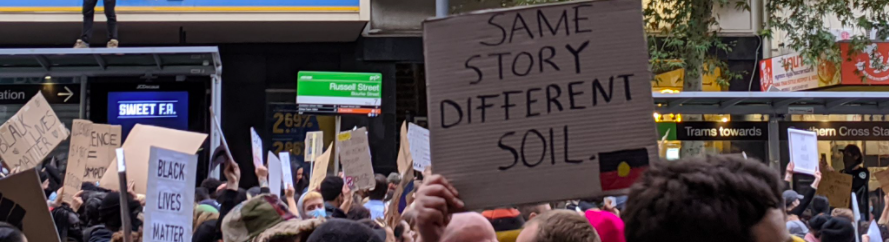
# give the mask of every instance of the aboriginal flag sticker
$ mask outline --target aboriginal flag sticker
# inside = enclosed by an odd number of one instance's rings
[[[618,190],[628,188],[636,181],[649,166],[649,155],[646,148],[625,150],[603,153],[599,153],[600,182],[603,191],[614,190]]]

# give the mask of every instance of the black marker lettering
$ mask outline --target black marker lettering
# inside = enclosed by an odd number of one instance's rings
[[[496,13],[489,18],[488,23],[488,24],[493,26],[499,29],[501,33],[501,36],[499,42],[493,43],[487,43],[483,41],[479,42],[483,45],[490,46],[497,46],[503,44],[506,39],[506,31],[504,27],[494,22],[494,18],[498,16],[503,15],[503,13]]]
[[[596,106],[598,101],[598,94],[601,93],[606,103],[610,103],[611,100],[613,96],[612,94],[613,90],[613,77],[609,77],[609,88],[607,94],[604,89],[604,88],[597,78],[595,79],[592,86],[593,90],[593,106]]]
[[[503,171],[513,167],[517,164],[518,160],[518,155],[517,151],[513,148],[509,146],[503,144],[503,139],[509,136],[511,136],[515,134],[515,132],[509,132],[500,137],[500,138],[498,142],[498,147],[502,149],[502,150],[506,150],[510,152],[512,154],[513,158],[513,162],[511,165],[498,167],[499,170]]]
[[[588,45],[590,41],[584,41],[586,42],[582,43],[580,47],[575,49],[570,44],[566,44],[566,47],[571,54],[572,54],[574,58],[575,66],[576,73],[580,74],[581,68],[580,60],[579,56],[580,52],[584,50]]]
[[[486,109],[494,106],[493,104],[489,104],[485,101],[489,98],[495,98],[499,96],[499,94],[495,94],[497,95],[480,95],[476,97],[480,99],[481,103],[477,108],[477,109],[481,110],[481,121],[483,124],[486,120]]]
[[[538,55],[540,61],[539,62],[539,69],[542,74],[544,71],[544,63],[547,63],[555,69],[555,70],[560,71],[560,68],[554,63],[550,60],[555,56],[555,48],[551,46],[545,46],[540,49]],[[549,50],[549,55],[548,57],[544,57],[544,50]]]
[[[570,106],[570,109],[574,110],[579,109],[585,109],[585,106],[576,106],[575,103],[575,96],[583,94],[583,92],[582,91],[578,92],[574,92],[574,88],[572,87],[575,85],[582,84],[586,81],[578,81],[576,82],[570,82],[568,85],[568,90]]]
[[[564,158],[566,163],[575,163],[575,164],[584,162],[582,161],[584,160],[572,160],[567,157],[571,156],[569,154],[569,135],[568,126],[566,125],[567,126],[563,126],[564,138]]]
[[[534,39],[533,33],[531,31],[527,26],[527,25],[521,14],[517,11],[516,13],[513,24],[512,25],[512,30],[510,34],[509,41],[509,43],[512,43],[516,31],[519,30],[524,29],[527,34],[528,34],[529,38]],[[521,22],[521,27],[516,29],[517,23]]]
[[[541,115],[538,113],[533,113],[532,110],[532,104],[537,102],[537,100],[536,99],[532,99],[532,92],[542,90],[539,88],[532,88],[527,90],[526,95],[526,117],[531,117]]]
[[[474,81],[470,82],[470,84],[476,84],[482,81],[483,77],[483,73],[482,72],[478,67],[470,65],[470,61],[471,61],[476,58],[480,58],[482,56],[478,55],[474,55],[465,61],[465,68],[468,69],[473,69],[476,73],[478,78]]]
[[[559,30],[560,26],[564,23],[565,32],[566,36],[570,35],[567,13],[567,9],[562,11],[562,13],[559,19],[555,28],[553,28],[547,18],[541,10],[537,10],[538,25],[539,29],[539,34],[541,37],[544,36],[543,25],[545,24],[553,36],[556,36]]]
[[[619,75],[617,76],[624,79],[625,94],[626,98],[627,101],[632,100],[631,93],[630,85],[629,81],[629,77],[633,76],[633,74],[627,74],[623,75]]]
[[[541,133],[534,129],[529,129],[525,134],[522,141],[521,148],[521,154],[523,163],[528,167],[532,168],[540,164],[544,160],[546,153],[547,149],[546,148],[546,140],[544,137]],[[542,143],[542,151],[541,155],[539,159],[536,163],[532,164],[528,163],[528,162],[525,155],[525,150],[526,150],[525,146],[526,144],[527,138],[530,133],[533,133],[538,136]]]
[[[561,91],[560,87],[556,84],[551,84],[547,86],[546,96],[547,94],[547,109],[548,113],[552,113],[552,104],[556,105],[558,109],[558,111],[562,111],[563,109],[562,105],[558,99],[561,95]],[[553,97],[552,92],[554,89],[556,93]]]
[[[447,99],[440,102],[441,122],[441,127],[445,129],[458,125],[462,120],[463,116],[463,113],[461,107],[455,102]],[[450,124],[446,124],[445,116],[446,116],[445,108],[445,104],[447,104],[454,108],[457,113],[458,117],[458,119],[454,122]]]
[[[581,15],[579,11],[581,7],[592,7],[592,5],[590,4],[584,4],[582,5],[574,6],[575,14],[573,20],[575,24],[575,33],[584,33],[591,32],[593,31],[589,29],[585,29],[581,30],[580,21],[583,20],[588,20],[588,18],[584,17],[583,18],[579,17]]]
[[[516,105],[510,103],[509,95],[514,94],[518,94],[522,92],[520,91],[505,91],[503,92],[504,98],[504,104],[500,107],[504,108],[505,119],[503,120],[509,120],[509,108],[511,107],[515,107]]]
[[[533,67],[534,63],[534,61],[533,57],[530,53],[526,52],[521,52],[517,55],[516,55],[513,61],[512,66],[512,73],[517,76],[524,76],[528,75]],[[521,73],[516,70],[517,65],[520,57],[525,56],[526,55],[529,61],[528,65],[524,73]]]
[[[498,75],[500,80],[504,79],[503,78],[503,56],[506,55],[511,55],[511,53],[507,52],[502,52],[500,53],[493,53],[488,55],[491,56],[497,56],[498,58]]]

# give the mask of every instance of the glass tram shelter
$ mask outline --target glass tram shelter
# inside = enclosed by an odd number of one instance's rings
[[[97,123],[117,124],[122,126],[122,141],[134,125],[140,123],[210,134],[208,144],[199,152],[198,181],[202,180],[209,174],[207,157],[219,144],[220,136],[210,120],[210,110],[206,107],[211,107],[216,115],[221,115],[221,78],[222,66],[218,47],[138,47],[134,48],[88,48],[82,49],[64,48],[0,49],[0,122],[4,122],[18,111],[37,91],[42,92],[63,123],[70,128],[73,119],[87,119]],[[118,109],[126,104],[169,102],[176,111],[173,115],[131,115]],[[65,169],[69,141],[65,141],[54,150],[47,159],[55,158],[60,169]]]
[[[789,160],[787,136],[789,127],[816,132],[818,139],[818,152],[822,160],[826,160],[836,171],[843,168],[841,149],[850,144],[856,145],[861,148],[865,165],[873,173],[889,168],[889,94],[882,92],[838,92],[805,91],[801,92],[701,92],[653,93],[659,132],[663,138],[661,156],[668,159],[677,159],[683,141],[704,141],[704,153],[745,153],[750,157],[759,159],[782,173]],[[871,190],[871,203],[875,212],[882,209],[882,194],[876,191],[880,186],[875,176],[871,175],[869,186]],[[703,115],[703,121],[688,121],[679,115]]]

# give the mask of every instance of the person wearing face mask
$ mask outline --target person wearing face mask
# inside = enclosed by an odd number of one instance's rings
[[[869,213],[866,208],[869,208],[868,190],[868,182],[870,178],[870,174],[867,168],[863,164],[863,159],[861,151],[859,147],[855,145],[847,145],[844,149],[840,150],[843,152],[843,160],[844,168],[840,172],[851,175],[853,177],[851,193],[855,193],[858,203],[858,207],[862,209],[860,218],[866,222],[870,219]]]
[[[299,216],[303,219],[320,218],[326,217],[326,212],[324,208],[324,202],[321,194],[315,191],[311,191],[302,195],[298,203]]]

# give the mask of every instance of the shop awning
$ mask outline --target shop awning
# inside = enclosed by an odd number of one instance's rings
[[[0,77],[43,77],[47,76],[58,77],[103,76],[165,75],[198,75],[205,76],[221,74],[222,65],[218,48],[214,47],[133,47],[129,48],[85,48],[81,49],[67,48],[6,49],[0,49]]]
[[[707,114],[732,114],[736,115],[753,114],[889,114],[889,95],[884,92],[682,92],[678,93],[653,93],[657,113]]]

